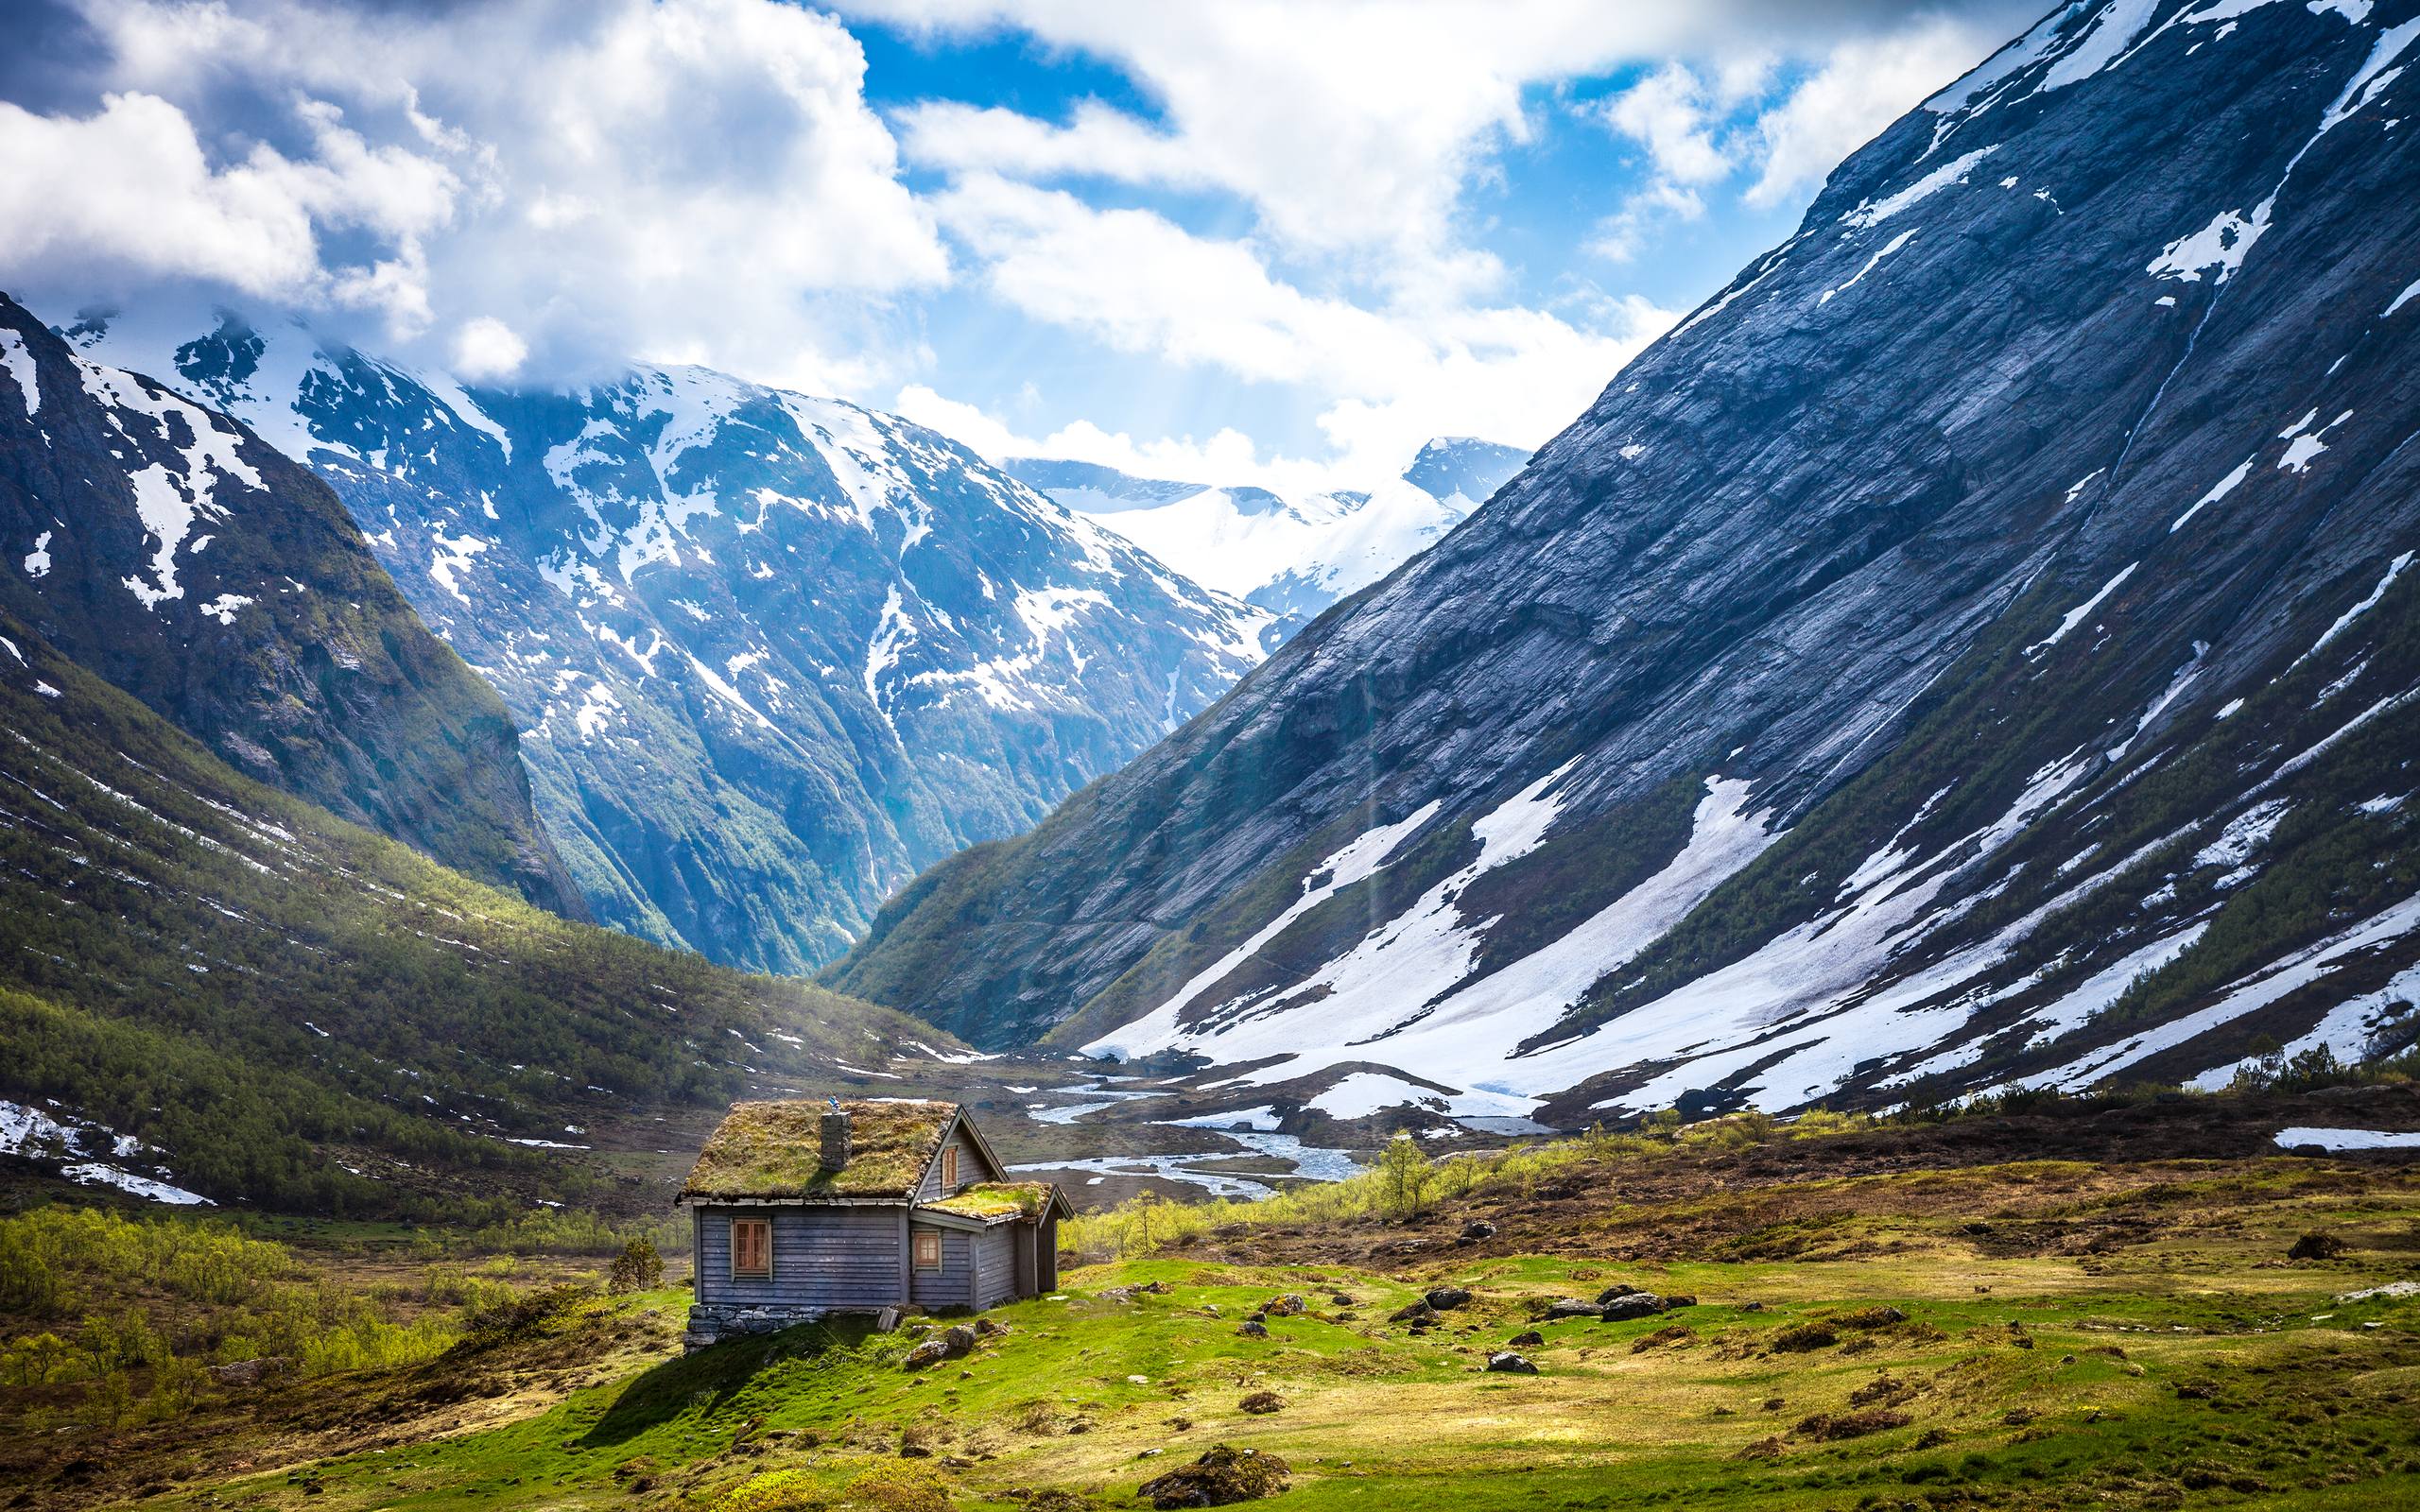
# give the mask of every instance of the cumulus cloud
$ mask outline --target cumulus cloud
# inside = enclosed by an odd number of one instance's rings
[[[948,100],[926,100],[896,113],[907,158],[950,177],[935,213],[993,294],[1032,318],[1080,332],[1112,351],[1306,389],[1340,472],[1399,462],[1426,437],[1445,430],[1533,444],[1568,421],[1670,317],[1638,301],[1544,311],[1505,301],[1509,270],[1467,233],[1465,195],[1537,130],[1538,92],[1644,60],[1649,72],[1593,110],[1601,127],[1640,152],[1646,175],[1588,233],[1587,249],[1616,263],[1638,255],[1667,223],[1703,216],[1711,195],[1785,196],[1828,142],[1854,142],[1980,57],[2032,0],[1968,0],[1964,21],[1941,21],[1922,0],[1720,0],[1617,6],[1554,0],[1481,7],[1363,0],[1144,7],[1112,0],[838,0],[844,12],[938,33],[1021,32],[1117,65],[1150,101],[1151,118],[1087,101],[1060,122]],[[1146,210],[1098,207],[1085,180],[1233,196],[1252,211],[1249,236],[1208,237]],[[1069,431],[1013,442],[1126,467],[1140,452],[1129,438]],[[927,387],[915,400],[977,445],[1009,445],[991,419],[952,411]],[[1237,456],[1232,443],[1220,455],[1232,481],[1261,481],[1301,459]]]
[[[1930,16],[1888,35],[1846,41],[1828,50],[1814,73],[1754,124],[1759,174],[1743,195],[1749,205],[1770,207],[1812,195],[1834,166],[1913,106],[1966,72],[2007,39],[2001,24],[1990,18]]]
[[[40,115],[0,104],[0,206],[13,232],[0,246],[0,274],[19,287],[123,298],[146,278],[172,277],[286,303],[338,320],[351,311],[375,322],[358,335],[433,358],[559,372],[649,355],[711,361],[766,377],[828,387],[863,384],[902,360],[868,325],[886,299],[945,282],[948,261],[928,212],[898,180],[894,139],[863,99],[864,53],[832,18],[769,0],[609,0],[572,8],[518,0],[427,10],[260,0],[241,10],[166,0],[73,0],[97,42],[92,109]]]
[[[1110,349],[1256,382],[1296,386],[1306,393],[1332,455],[1322,459],[1260,454],[1239,434],[1144,442],[1080,424],[1040,438],[1018,436],[993,417],[920,387],[901,394],[906,411],[992,455],[1048,455],[1285,490],[1356,486],[1400,469],[1425,440],[1439,434],[1474,434],[1535,446],[1586,405],[1611,375],[1671,322],[1673,314],[1636,298],[1565,313],[1483,303],[1364,306],[1342,298],[1310,295],[1275,275],[1253,242],[1199,236],[1149,211],[1097,208],[1072,195],[979,174],[936,199],[942,224],[973,250],[989,291],[1032,318],[1081,331]]]
[[[475,383],[500,381],[517,374],[529,355],[527,343],[508,325],[493,317],[477,317],[464,323],[457,333],[452,347],[452,372],[457,376]]]

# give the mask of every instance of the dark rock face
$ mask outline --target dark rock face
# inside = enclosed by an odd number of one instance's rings
[[[472,876],[513,888],[541,906],[584,918],[584,906],[533,810],[515,728],[500,700],[415,615],[327,486],[237,422],[144,378],[86,359],[15,303],[0,296],[0,606],[63,652],[194,735],[235,768],[403,841]]]
[[[169,315],[135,311],[101,335],[99,351],[143,352],[166,375],[245,417],[331,484],[421,615],[489,680],[520,722],[537,805],[599,921],[732,965],[799,973],[840,954],[887,894],[942,855],[1019,831],[1208,704],[1257,661],[1264,614],[1200,588],[929,430],[842,403],[766,388],[700,369],[644,369],[577,392],[467,390],[352,351],[328,351],[296,328],[254,329],[231,317],[183,341],[148,331]]]
[[[952,859],[905,892],[838,974],[991,1044],[1048,1041],[1121,1057],[1181,1049],[1294,1090],[1371,1064],[1566,1126],[1675,1105],[1686,1114],[1931,1097],[1978,1087],[2226,1077],[2256,1036],[2357,1054],[2420,945],[2411,750],[2420,744],[2420,447],[2419,153],[2413,4],[2346,13],[2275,2],[2216,20],[2164,0],[2065,9],[1844,163],[1790,238],[1633,363],[1526,471],[1445,541],[1303,631],[1212,711],[1018,841]]]

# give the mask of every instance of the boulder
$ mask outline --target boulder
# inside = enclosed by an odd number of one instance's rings
[[[1498,1373],[1517,1373],[1534,1375],[1539,1372],[1536,1365],[1519,1353],[1508,1350],[1490,1354],[1485,1367],[1488,1372]]]
[[[949,1358],[946,1345],[939,1338],[926,1340],[913,1347],[902,1359],[902,1369],[919,1370]]]
[[[1663,1310],[1664,1300],[1652,1293],[1633,1292],[1614,1298],[1602,1305],[1601,1315],[1608,1322],[1623,1321],[1651,1315]]]
[[[1260,1316],[1301,1316],[1307,1311],[1306,1298],[1301,1294],[1285,1294],[1261,1304]]]
[[[1535,1330],[1529,1330],[1515,1335],[1507,1341],[1508,1345],[1515,1347],[1540,1347],[1546,1342],[1542,1333]]]
[[[1601,1318],[1606,1312],[1602,1305],[1575,1297],[1557,1298],[1548,1305],[1544,1314],[1546,1321],[1557,1321],[1579,1317]]]
[[[1137,1496],[1161,1509],[1223,1506],[1274,1495],[1287,1490],[1290,1467],[1279,1456],[1219,1445],[1206,1452],[1194,1463],[1168,1471],[1138,1486]]]
[[[1254,1338],[1266,1338],[1270,1336],[1266,1325],[1256,1319],[1248,1319],[1237,1326],[1236,1332],[1238,1335]]]
[[[1494,1237],[1497,1230],[1495,1226],[1483,1220],[1473,1220],[1466,1223],[1461,1229],[1461,1237],[1475,1241],[1479,1241]]]
[[[1389,1322],[1432,1323],[1438,1320],[1438,1314],[1425,1299],[1405,1306],[1389,1314]]]
[[[1432,1309],[1441,1312],[1464,1305],[1472,1300],[1472,1294],[1464,1288],[1446,1286],[1433,1289],[1425,1295],[1424,1301]]]
[[[233,1363],[206,1366],[208,1373],[214,1382],[219,1385],[238,1387],[256,1387],[271,1377],[291,1368],[292,1361],[285,1357],[261,1357]]]
[[[963,1325],[955,1325],[943,1331],[940,1337],[949,1358],[960,1357],[972,1350],[978,1339],[977,1329]]]
[[[1331,1295],[1331,1304],[1340,1307],[1350,1307],[1356,1305],[1356,1298],[1349,1294],[1338,1292]]]
[[[1642,1292],[1642,1288],[1625,1283],[1616,1283],[1606,1288],[1599,1293],[1596,1299],[1600,1305],[1609,1303],[1620,1297],[1638,1294]]]

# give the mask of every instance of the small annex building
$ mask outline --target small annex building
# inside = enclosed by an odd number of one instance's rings
[[[769,1332],[834,1314],[877,1313],[887,1308],[982,1309],[1048,1292],[1057,1286],[1057,1225],[1073,1211],[1055,1183],[1013,1181],[962,1106],[950,1102],[894,1100],[738,1102],[707,1141],[676,1202],[691,1213],[696,1266],[688,1341],[693,1348],[734,1334]]]

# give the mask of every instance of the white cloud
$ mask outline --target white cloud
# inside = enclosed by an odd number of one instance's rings
[[[713,361],[754,375],[832,388],[862,384],[908,355],[879,329],[883,301],[946,281],[948,261],[927,212],[897,180],[893,139],[863,99],[863,50],[830,18],[773,0],[610,0],[567,9],[532,0],[497,0],[475,9],[341,9],[274,0],[231,9],[162,0],[78,0],[106,54],[98,112],[45,118],[0,105],[0,207],[12,230],[0,243],[0,274],[21,285],[121,298],[140,280],[172,275],[328,314],[370,310],[383,325],[365,338],[407,346],[424,333],[496,359],[504,347],[468,335],[471,321],[506,311],[532,367],[557,371],[643,356]]]
[[[479,317],[466,322],[458,332],[452,349],[452,371],[456,376],[476,383],[507,379],[519,371],[528,356],[528,346],[509,325],[492,317]]]
[[[1714,143],[1713,132],[1719,122],[1709,92],[1686,66],[1676,63],[1665,65],[1637,84],[1607,99],[1599,113],[1611,130],[1646,147],[1658,179],[1672,184],[1703,184],[1727,177],[1735,166],[1732,157]]]
[[[1997,21],[1931,16],[1894,33],[1845,42],[1829,50],[1819,68],[1782,103],[1757,119],[1759,175],[1743,196],[1750,205],[1767,209],[1811,194],[1839,163],[1907,111],[1967,71],[2007,38]]]

